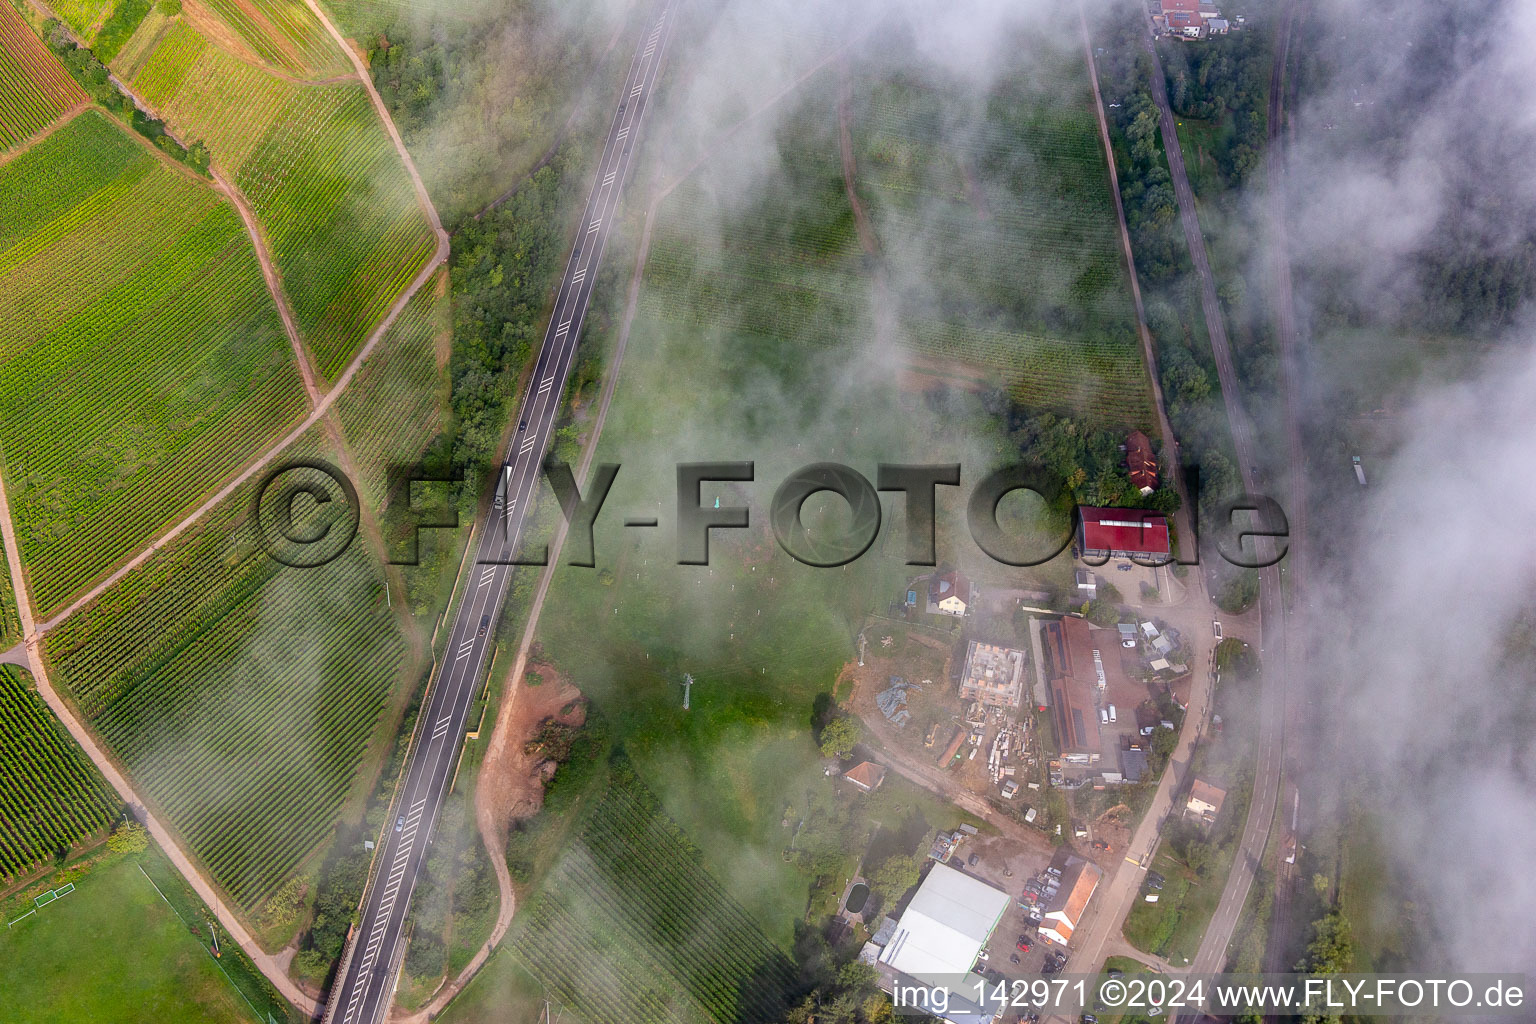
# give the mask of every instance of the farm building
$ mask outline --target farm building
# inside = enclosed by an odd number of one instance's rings
[[[1126,467],[1128,478],[1142,495],[1148,495],[1157,489],[1158,481],[1158,466],[1148,437],[1139,430],[1129,433],[1126,443]]]
[[[1077,590],[1085,597],[1092,599],[1097,596],[1097,581],[1093,572],[1085,568],[1074,569],[1074,578]]]
[[[1164,513],[1142,509],[1103,508],[1080,506],[1078,527],[1075,540],[1078,556],[1088,560],[1106,560],[1113,557],[1147,559],[1156,555],[1164,559],[1172,553],[1168,523]]]
[[[975,877],[941,863],[934,864],[898,921],[897,927],[879,960],[891,970],[919,980],[969,974],[1011,900],[1007,893]]]
[[[868,761],[864,761],[850,769],[843,776],[846,780],[865,792],[871,792],[879,786],[883,780],[886,770],[883,766]]]
[[[961,699],[976,700],[987,706],[1018,708],[1022,702],[1025,658],[1023,651],[975,641],[970,641],[961,680],[960,693]]]
[[[1213,822],[1219,814],[1226,795],[1225,791],[1198,778],[1192,784],[1190,794],[1186,806],[1187,813],[1196,817],[1206,823]]]
[[[1097,760],[1101,744],[1097,706],[1103,702],[1111,671],[1119,675],[1118,657],[1105,658],[1104,651],[1119,652],[1118,632],[1106,630],[1095,630],[1083,619],[1069,617],[1043,625],[1043,639],[1052,664],[1050,687],[1058,743],[1061,751],[1069,760]],[[1095,637],[1096,633],[1108,636],[1101,642]],[[1075,759],[1073,754],[1089,756]]]
[[[1066,945],[1079,925],[1084,911],[1102,875],[1100,869],[1091,862],[1071,854],[1063,847],[1058,853],[1055,865],[1061,873],[1059,890],[1047,901],[1039,931],[1041,936],[1056,944]]]
[[[1160,10],[1153,18],[1155,26],[1165,32],[1189,38],[1201,38],[1211,20],[1219,20],[1220,11],[1213,6],[1200,0],[1161,0]]]
[[[968,578],[958,572],[952,571],[946,573],[936,574],[930,578],[928,589],[928,612],[934,614],[943,614],[959,617],[964,616],[975,598],[974,585]]]
[[[1147,774],[1150,767],[1146,751],[1139,743],[1129,743],[1120,750],[1120,764],[1122,780],[1127,783],[1139,783]]]

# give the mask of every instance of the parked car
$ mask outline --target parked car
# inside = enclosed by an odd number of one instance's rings
[[[967,861],[968,866],[974,867],[979,863],[979,855],[973,852],[969,857]]]
[[[1107,976],[1112,979],[1118,979],[1123,977],[1124,972],[1118,968],[1112,968],[1107,972]]]
[[[1129,564],[1125,563],[1121,563],[1116,565],[1117,571],[1131,571],[1133,567]]]
[[[1026,936],[1021,934],[1016,943],[1016,948],[1022,952],[1029,952],[1031,948]]]
[[[1017,953],[1010,955],[1010,963],[1017,964],[1021,963],[1021,959]]]

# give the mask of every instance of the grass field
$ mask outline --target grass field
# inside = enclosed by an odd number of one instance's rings
[[[222,504],[191,536],[185,536],[48,636],[47,646],[57,679],[145,794],[173,825],[233,901],[249,911],[297,871],[327,837],[354,791],[378,721],[407,661],[407,649],[385,604],[380,570],[359,539],[340,557],[320,569],[280,567],[259,547],[246,517],[253,496],[247,487]],[[294,458],[325,452],[306,438],[289,453]]]
[[[134,76],[134,84],[176,130],[207,143],[213,159],[245,194],[267,234],[297,322],[321,374],[332,380],[429,259],[436,245],[403,165],[362,88],[357,82],[306,86],[282,79],[224,52],[186,24],[178,23],[165,33]]]
[[[114,1024],[160,1024],[167,1021],[195,1021],[208,1024],[244,1024],[260,1020],[213,959],[139,867],[141,863],[154,864],[158,852],[142,857],[115,857],[74,880],[75,890],[0,933],[0,1019],[16,1024],[51,1024],[62,1021],[110,1021]]]
[[[14,147],[49,124],[62,113],[86,101],[85,94],[33,32],[21,15],[10,4],[0,5],[0,151]]]
[[[0,882],[28,870],[110,826],[119,811],[119,798],[66,733],[31,684],[31,678],[12,666],[0,666]]]
[[[799,564],[781,550],[767,521],[768,499],[788,471],[828,458],[873,474],[875,461],[983,460],[994,452],[999,427],[964,395],[942,413],[953,428],[936,438],[924,402],[900,388],[888,355],[873,348],[870,291],[841,177],[834,107],[813,82],[779,134],[781,175],[744,189],[729,161],[706,165],[662,204],[620,381],[595,458],[622,466],[596,530],[597,565],[613,573],[608,585],[596,570],[564,567],[556,573],[538,628],[544,654],[599,707],[647,783],[701,851],[704,865],[775,941],[786,946],[806,912],[814,881],[786,857],[785,811],[825,784],[808,728],[812,707],[856,649],[855,636],[869,610],[886,607],[905,579],[903,535],[888,524],[870,552],[845,568],[819,569]],[[701,504],[752,505],[750,529],[715,531],[708,566],[679,566],[675,534],[676,462],[724,458],[756,460],[754,483],[704,485]],[[624,530],[623,516],[655,514],[664,524],[656,531]],[[694,675],[691,710],[681,710],[683,673]],[[815,499],[807,505],[807,523],[826,512]]]
[[[149,12],[140,22],[133,34],[125,40],[110,63],[113,70],[123,79],[132,79],[164,35],[178,22],[168,16],[157,7],[152,7]]]
[[[100,112],[90,110],[0,170],[0,204],[15,212],[0,228],[0,284],[8,296],[0,321],[0,443],[19,543],[40,618],[139,548],[296,420],[303,410],[303,392],[280,321],[238,214],[214,189],[168,166]]]

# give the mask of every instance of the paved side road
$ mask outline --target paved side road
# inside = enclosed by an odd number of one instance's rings
[[[676,0],[664,0],[648,34],[641,38],[609,132],[576,240],[561,281],[554,308],[497,491],[503,497],[490,512],[441,666],[420,716],[393,817],[386,828],[357,926],[353,930],[324,1019],[342,1024],[376,1024],[387,1015],[406,942],[406,920],[411,896],[459,757],[470,704],[481,685],[494,634],[513,572],[510,561],[517,549],[568,378],[600,260],[615,216],[619,192],[630,168],[633,147],[671,28]]]
[[[1240,917],[1264,850],[1278,797],[1283,755],[1283,725],[1288,672],[1287,617],[1278,565],[1260,570],[1261,664],[1260,730],[1254,788],[1247,822],[1222,896],[1191,967],[1198,972],[1214,972],[1224,966],[1228,944]],[[1254,427],[1243,407],[1217,291],[1204,243],[1192,189],[1189,182],[1149,18],[1142,42],[1152,61],[1152,91],[1160,113],[1160,127],[1187,244],[1200,285],[1201,302],[1232,435],[1241,479],[1257,492]],[[1272,542],[1266,537],[1259,546],[1260,552],[1270,551]]]

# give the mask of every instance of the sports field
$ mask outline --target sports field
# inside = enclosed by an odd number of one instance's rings
[[[260,1020],[140,869],[138,858],[123,858],[74,881],[75,890],[0,932],[0,1019],[12,1024],[101,1021],[113,1024],[165,1024],[172,1021],[205,1024],[246,1024]]]
[[[322,568],[298,569],[277,565],[258,544],[247,517],[253,495],[248,486],[209,515],[208,519],[48,636],[47,647],[56,678],[148,799],[177,830],[235,904],[250,910],[289,878],[325,840],[354,790],[380,716],[406,662],[406,646],[386,606],[380,570],[359,539],[340,557]],[[326,456],[320,445],[305,438],[286,457]]]
[[[178,133],[206,142],[214,162],[246,196],[266,234],[302,335],[322,376],[333,380],[434,253],[436,243],[404,167],[364,90],[355,80],[312,85],[291,82],[229,54],[183,21],[167,29],[133,76],[133,84]]]
[[[45,618],[74,593],[135,552],[271,442],[303,413],[304,397],[292,353],[238,213],[212,187],[166,162],[101,112],[87,111],[0,170],[0,206],[12,212],[0,225],[0,288],[7,296],[0,318],[0,448],[19,543],[38,617]]]
[[[13,147],[43,128],[64,112],[86,102],[85,94],[33,32],[21,15],[11,5],[0,5],[0,151]]]
[[[83,839],[108,828],[117,815],[121,801],[64,730],[33,687],[30,677],[12,666],[0,665],[0,881],[26,872]]]

